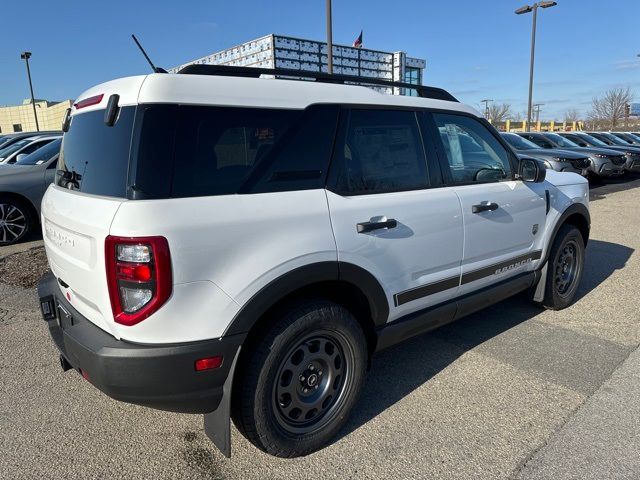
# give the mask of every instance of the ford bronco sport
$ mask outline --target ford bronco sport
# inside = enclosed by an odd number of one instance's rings
[[[286,457],[305,455],[326,445],[344,424],[362,386],[370,358],[375,352],[526,290],[545,308],[560,309],[572,303],[582,275],[590,226],[587,182],[580,175],[547,170],[536,159],[518,158],[493,127],[443,89],[370,80],[378,88],[412,88],[418,96],[387,95],[366,86],[349,85],[355,78],[309,73],[313,81],[276,78],[303,73],[197,65],[172,73],[117,79],[83,92],[67,116],[55,181],[41,203],[44,240],[51,271],[39,282],[40,305],[64,370],[74,369],[99,390],[116,399],[164,410],[204,414],[205,432],[228,457],[230,453],[230,418],[252,443],[270,454]]]

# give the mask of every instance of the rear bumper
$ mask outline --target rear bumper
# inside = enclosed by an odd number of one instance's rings
[[[56,278],[49,272],[42,277],[38,286],[38,292],[41,304],[47,302],[53,312],[51,320],[43,313],[53,340],[65,360],[100,390],[114,399],[168,411],[188,413],[206,413],[217,409],[223,395],[223,386],[229,374],[233,360],[245,336],[238,335],[198,342],[164,345],[142,345],[116,339],[81,316],[60,293]],[[222,365],[217,369],[195,372],[196,359],[223,355]]]

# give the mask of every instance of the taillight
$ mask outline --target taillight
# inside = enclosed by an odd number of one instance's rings
[[[172,280],[170,254],[167,240],[163,237],[122,237],[108,236],[105,241],[105,254],[108,288],[114,319],[117,323],[129,326],[137,324],[147,318],[161,307],[169,299],[172,288]]]

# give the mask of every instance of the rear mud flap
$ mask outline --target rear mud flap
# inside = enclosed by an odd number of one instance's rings
[[[231,458],[230,413],[231,392],[236,364],[241,348],[238,348],[229,372],[229,374],[223,386],[223,396],[217,409],[204,415],[204,427],[205,433],[214,444],[227,458]]]

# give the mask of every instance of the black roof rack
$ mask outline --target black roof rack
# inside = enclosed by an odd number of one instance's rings
[[[411,89],[416,91],[419,97],[458,102],[456,98],[444,89],[433,87],[386,80],[382,79],[349,75],[335,74],[289,69],[272,69],[264,68],[218,65],[191,64],[179,70],[177,74],[212,75],[257,78],[263,75],[271,75],[281,77],[292,77],[292,79],[312,79],[318,82],[343,84],[348,83],[386,87],[393,87]]]

